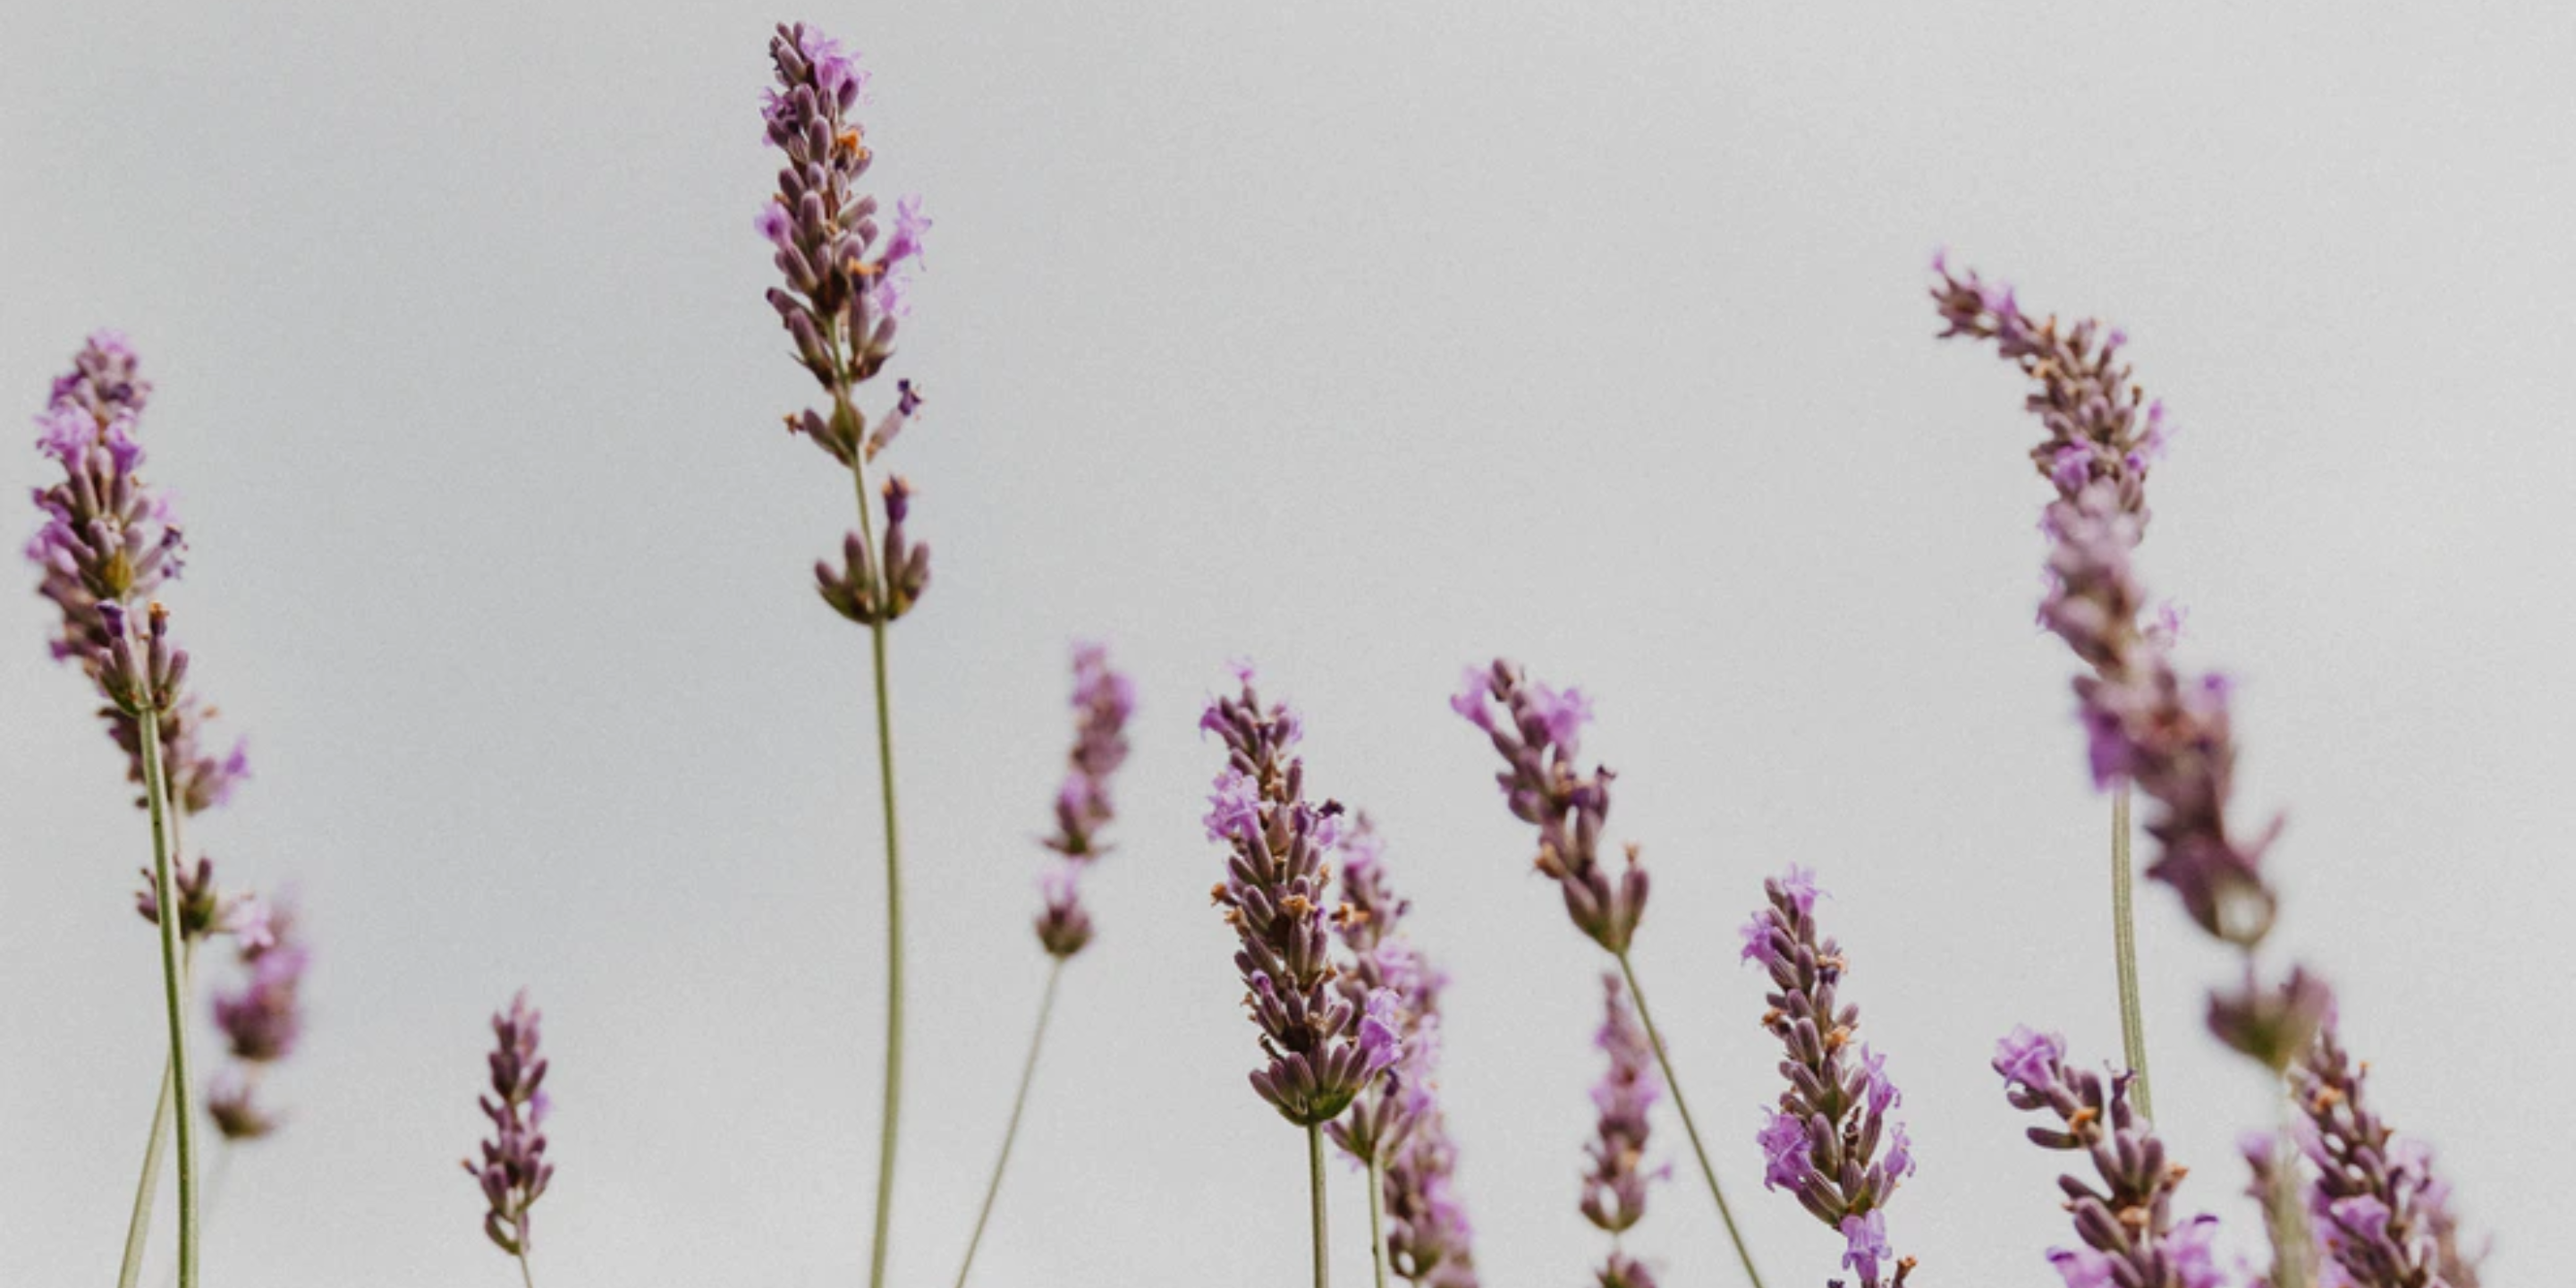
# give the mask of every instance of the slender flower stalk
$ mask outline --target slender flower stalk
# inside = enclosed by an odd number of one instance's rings
[[[1579,1208],[1588,1221],[1611,1237],[1611,1248],[1596,1278],[1601,1288],[1656,1288],[1649,1267],[1629,1256],[1622,1245],[1623,1236],[1644,1216],[1650,1182],[1670,1179],[1670,1165],[1649,1169],[1644,1162],[1651,1129],[1650,1110],[1659,1097],[1658,1077],[1648,1038],[1622,991],[1620,975],[1604,973],[1605,1019],[1594,1040],[1607,1059],[1607,1069],[1591,1093],[1596,1112],[1595,1138],[1586,1145],[1587,1165]]]
[[[787,429],[812,441],[850,474],[859,521],[842,543],[842,565],[816,564],[818,592],[838,613],[869,628],[886,858],[887,924],[887,1038],[870,1275],[873,1288],[885,1283],[899,1131],[904,1022],[902,887],[888,675],[887,627],[919,601],[929,582],[929,550],[905,532],[913,489],[898,475],[871,489],[870,464],[918,412],[922,399],[909,381],[899,381],[894,409],[871,428],[856,402],[858,386],[877,375],[892,356],[897,319],[907,313],[910,276],[930,224],[914,196],[898,201],[891,230],[880,227],[876,199],[854,190],[873,157],[851,112],[863,98],[868,75],[838,41],[802,24],[780,26],[768,47],[777,78],[762,107],[766,141],[784,155],[776,192],[755,218],[755,229],[772,244],[782,283],[766,293],[791,338],[797,359],[829,397],[829,413],[807,410],[786,418]]]
[[[2096,485],[2106,486],[2140,535],[2148,519],[2144,486],[2151,467],[2164,455],[2170,435],[2161,401],[2147,401],[2120,357],[2126,334],[2089,318],[2062,330],[2055,316],[2039,321],[2022,312],[2009,285],[1984,283],[1975,272],[1955,277],[1938,255],[1932,265],[1939,279],[1930,292],[1947,328],[1940,335],[1994,343],[1999,355],[2019,368],[2034,386],[2024,403],[2048,434],[2029,454],[2038,471],[2066,501]],[[2113,786],[2111,861],[2114,948],[2125,1059],[2135,1076],[2133,1095],[2141,1113],[2153,1118],[2131,896],[2129,785],[2122,781]],[[2110,659],[2087,657],[2099,667]]]
[[[1512,815],[1538,830],[1537,870],[1557,883],[1573,925],[1614,957],[1663,1073],[1703,1177],[1752,1288],[1763,1288],[1762,1280],[1734,1218],[1637,979],[1629,951],[1647,899],[1649,883],[1635,844],[1626,847],[1624,867],[1614,874],[1599,854],[1614,773],[1596,764],[1588,775],[1577,770],[1580,730],[1592,717],[1590,700],[1578,689],[1556,690],[1527,678],[1521,667],[1499,658],[1488,668],[1467,668],[1451,709],[1486,734],[1507,765],[1496,776]]]
[[[1387,878],[1382,841],[1367,815],[1361,813],[1343,844],[1342,901],[1330,921],[1351,963],[1340,984],[1346,1000],[1364,1008],[1382,989],[1392,996],[1393,1022],[1402,1042],[1402,1059],[1326,1129],[1336,1144],[1370,1170],[1373,1267],[1427,1288],[1477,1288],[1471,1233],[1465,1210],[1453,1191],[1457,1157],[1437,1095],[1442,1030],[1439,1000],[1449,978],[1421,955],[1402,927],[1412,903],[1396,894]]]
[[[1094,926],[1079,897],[1079,879],[1092,863],[1111,849],[1098,835],[1116,816],[1110,784],[1128,754],[1125,725],[1134,712],[1133,682],[1110,667],[1104,646],[1077,643],[1073,655],[1076,732],[1066,774],[1055,800],[1056,831],[1042,843],[1057,857],[1039,880],[1044,904],[1034,926],[1040,945],[1051,957],[1046,984],[1005,1132],[956,1280],[957,1288],[964,1288],[999,1193],[1027,1101],[1065,964],[1091,941]]]
[[[1302,738],[1302,720],[1287,706],[1263,704],[1248,666],[1238,666],[1239,695],[1212,700],[1199,725],[1225,742],[1228,763],[1215,780],[1206,823],[1208,837],[1228,848],[1225,876],[1211,894],[1239,943],[1234,962],[1246,986],[1245,1007],[1259,1031],[1264,1064],[1249,1075],[1253,1090],[1286,1120],[1308,1131],[1316,1282],[1322,1288],[1328,1277],[1322,1142],[1324,1125],[1340,1115],[1404,1056],[1395,992],[1381,987],[1357,1005],[1344,989],[1348,966],[1336,958],[1328,929],[1332,861],[1343,843],[1344,811],[1338,802],[1311,803],[1306,796],[1304,762],[1292,753]]]
[[[1775,990],[1767,995],[1763,1027],[1782,1041],[1786,1054],[1778,1068],[1788,1084],[1756,1139],[1766,1159],[1765,1189],[1786,1187],[1808,1212],[1846,1240],[1843,1268],[1858,1272],[1860,1288],[1902,1288],[1917,1263],[1913,1257],[1895,1258],[1887,1241],[1883,1210],[1915,1165],[1904,1124],[1887,1116],[1903,1099],[1884,1071],[1885,1057],[1853,1045],[1860,1011],[1837,997],[1848,960],[1836,940],[1821,937],[1813,908],[1820,894],[1812,873],[1793,865],[1784,876],[1765,881],[1766,904],[1743,928],[1743,959],[1764,967]]]
[[[2171,1201],[2187,1170],[2168,1160],[2163,1142],[2129,1100],[2135,1074],[2102,1075],[2066,1067],[2064,1040],[2021,1027],[1999,1043],[1993,1067],[2004,1080],[2007,1100],[2019,1111],[2050,1114],[2057,1125],[2029,1127],[2027,1137],[2044,1149],[2085,1153],[2096,1175],[2090,1180],[2070,1174],[2059,1178],[2080,1244],[2046,1254],[2068,1288],[2220,1288],[2225,1281],[2212,1251],[2217,1219],[2204,1215],[2176,1223]]]
[[[495,1050],[487,1057],[491,1094],[479,1097],[478,1104],[493,1126],[493,1138],[481,1143],[481,1163],[468,1159],[461,1164],[477,1182],[488,1203],[483,1228],[492,1242],[518,1262],[524,1280],[532,1282],[529,1257],[532,1240],[530,1209],[549,1186],[555,1167],[544,1158],[547,1141],[542,1129],[552,1102],[542,1086],[550,1064],[539,1053],[541,1013],[528,1007],[524,989],[515,996],[508,1011],[494,1014]]]

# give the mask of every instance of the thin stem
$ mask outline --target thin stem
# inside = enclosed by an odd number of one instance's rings
[[[1052,957],[1044,993],[1004,1136],[973,1231],[956,1279],[957,1288],[963,1288],[1000,1189],[1023,1113],[1056,997],[1065,957]]]
[[[1308,1125],[1307,1130],[1309,1150],[1312,1224],[1313,1260],[1315,1288],[1329,1288],[1329,1270],[1325,1173],[1322,1129],[1320,1125]]]
[[[887,1034],[879,1164],[877,1177],[870,1281],[872,1288],[884,1288],[896,1160],[901,1091],[904,987],[901,883],[892,733],[888,694],[886,626],[882,621],[871,624],[871,636],[886,848],[888,974],[887,979]]]
[[[2139,1112],[2151,1121],[2154,1117],[2149,1084],[2133,906],[2134,884],[2131,855],[2131,787],[2124,781],[2114,793],[2111,854],[2113,922],[2124,1056],[2134,1077],[2133,1090]]]
[[[186,1021],[186,989],[183,978],[179,903],[174,881],[168,794],[157,710],[145,710],[136,716],[153,842],[154,877],[169,1045],[167,1071],[178,1167],[179,1281],[182,1288],[196,1288],[198,1253],[195,1135]]]
[[[1388,1288],[1389,1272],[1387,1244],[1383,1229],[1383,1197],[1384,1159],[1382,1149],[1371,1155],[1368,1172],[1370,1231],[1375,1288]]]
[[[1699,1166],[1714,1200],[1728,1235],[1753,1288],[1763,1288],[1763,1282],[1734,1219],[1671,1064],[1665,1045],[1655,1024],[1627,953],[1615,954],[1640,1020],[1648,1036]]]
[[[134,1288],[139,1283],[148,1237],[151,1214],[157,1198],[158,1180],[163,1165],[164,1147],[172,1106],[172,1077],[167,1056],[156,1099],[155,1108],[129,1225],[118,1281],[119,1288]]]
[[[2274,1252],[2274,1266],[2269,1279],[2274,1288],[2308,1288],[2313,1279],[2312,1252],[2315,1246],[2299,1190],[2295,1094],[2277,1081],[2273,1086],[2278,1124],[2271,1192],[2266,1198],[2267,1226]]]
[[[525,1248],[523,1245],[517,1253],[516,1259],[522,1272],[524,1288],[533,1288],[533,1278]]]

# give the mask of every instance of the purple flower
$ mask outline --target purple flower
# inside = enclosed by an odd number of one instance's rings
[[[1662,1177],[1663,1170],[1648,1172],[1643,1161],[1650,1131],[1649,1110],[1660,1097],[1660,1081],[1653,1066],[1653,1052],[1615,973],[1604,972],[1604,1021],[1596,1036],[1596,1045],[1608,1058],[1608,1067],[1591,1092],[1597,1115],[1595,1139],[1585,1147],[1588,1162],[1579,1209],[1600,1230],[1616,1236],[1633,1226],[1644,1214],[1649,1181]]]
[[[547,1188],[555,1167],[544,1159],[546,1139],[541,1130],[550,1102],[542,1087],[549,1063],[538,1054],[540,1013],[529,1008],[524,990],[515,997],[508,1011],[492,1017],[497,1044],[488,1059],[491,1093],[480,1098],[479,1105],[493,1126],[494,1136],[481,1144],[482,1164],[467,1160],[463,1168],[477,1179],[489,1205],[483,1228],[492,1241],[505,1252],[524,1259],[531,1242],[529,1210]]]
[[[1453,711],[1479,728],[1491,732],[1493,725],[1488,703],[1490,692],[1490,674],[1486,669],[1473,666],[1464,668],[1460,690],[1450,698],[1450,706]]]
[[[279,1127],[279,1117],[258,1105],[256,1092],[269,1067],[291,1054],[301,1034],[302,1016],[299,994],[311,953],[296,931],[298,920],[291,899],[268,904],[245,895],[229,902],[240,962],[246,969],[246,979],[239,989],[214,993],[211,1010],[234,1063],[211,1079],[207,1095],[208,1110],[227,1139],[239,1141],[264,1137]]]
[[[1538,830],[1537,867],[1557,882],[1572,922],[1613,954],[1624,954],[1641,919],[1650,885],[1631,847],[1623,870],[1614,873],[1598,856],[1613,772],[1596,766],[1587,776],[1576,769],[1577,733],[1590,716],[1590,702],[1576,688],[1560,692],[1529,680],[1519,667],[1499,659],[1485,674],[1486,691],[1507,713],[1509,720],[1497,723],[1472,685],[1452,699],[1451,707],[1487,734],[1506,767],[1496,776],[1512,814]]]
[[[1765,1188],[1786,1189],[1810,1215],[1847,1238],[1846,1268],[1860,1271],[1860,1288],[1895,1288],[1910,1274],[1911,1260],[1897,1261],[1893,1278],[1882,1278],[1882,1260],[1891,1258],[1882,1213],[1914,1166],[1904,1126],[1886,1117],[1903,1099],[1886,1071],[1886,1057],[1856,1043],[1861,1012],[1838,994],[1848,963],[1838,942],[1822,936],[1813,912],[1819,893],[1811,871],[1793,866],[1785,875],[1764,882],[1765,904],[1746,931],[1748,960],[1760,961],[1773,987],[1765,996],[1764,1028],[1781,1042],[1784,1057],[1777,1066],[1785,1085],[1757,1142],[1765,1158]],[[1753,951],[1757,928],[1761,951]]]
[[[755,230],[768,242],[783,247],[789,244],[789,236],[792,223],[791,215],[783,203],[773,199],[762,207],[755,220]]]
[[[2065,1053],[2064,1039],[2054,1034],[2043,1034],[2024,1026],[2016,1026],[2012,1033],[1999,1041],[1992,1067],[2010,1084],[2034,1090],[2050,1085],[2055,1079]]]
[[[1115,817],[1110,780],[1129,754],[1124,728],[1135,707],[1133,683],[1110,666],[1104,646],[1080,642],[1073,649],[1075,732],[1066,775],[1057,792],[1055,804],[1056,831],[1042,843],[1062,859],[1040,879],[1045,905],[1035,925],[1041,944],[1060,959],[1077,953],[1091,938],[1090,917],[1080,905],[1078,888],[1081,872],[1109,849],[1097,836]]]
[[[2302,1117],[2298,1121],[2300,1150],[2313,1174],[2307,1186],[2307,1204],[2327,1267],[2352,1284],[2475,1288],[2478,1258],[2460,1249],[2457,1220],[2449,1209],[2449,1187],[2432,1172],[2432,1151],[2419,1140],[2398,1136],[2371,1106],[2366,1081],[2369,1067],[2351,1059],[2333,1025],[2320,1027],[2291,1074]],[[2258,1164],[2258,1179],[2269,1170]]]
[[[2029,1127],[2025,1135],[2042,1148],[2079,1155],[2092,1165],[2093,1179],[2062,1175],[2058,1184],[2082,1247],[2052,1250],[2046,1255],[2069,1288],[2218,1288],[2217,1271],[2209,1255],[2215,1219],[2203,1216],[2175,1224],[2171,1206],[2186,1169],[2169,1161],[2164,1143],[2130,1103],[2131,1074],[2111,1077],[2066,1067],[2062,1042],[2018,1028],[2000,1043],[1995,1066],[2006,1077],[2006,1100],[2019,1111],[2047,1115],[2052,1125]]]

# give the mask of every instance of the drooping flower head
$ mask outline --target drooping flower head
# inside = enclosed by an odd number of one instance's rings
[[[1228,849],[1225,877],[1212,893],[1239,942],[1234,961],[1247,987],[1246,1006],[1258,1029],[1266,1064],[1250,1076],[1255,1091],[1291,1122],[1308,1127],[1331,1121],[1401,1057],[1401,1042],[1391,1024],[1363,1022],[1378,1000],[1357,1005],[1340,987],[1345,968],[1335,957],[1328,927],[1332,860],[1343,839],[1343,809],[1337,802],[1311,803],[1305,798],[1303,761],[1291,753],[1303,734],[1300,721],[1286,706],[1262,703],[1248,667],[1239,667],[1240,695],[1213,699],[1200,719],[1201,729],[1221,736],[1228,756],[1211,795],[1208,836]]]
[[[817,29],[801,25],[780,25],[769,46],[777,80],[763,99],[765,140],[784,156],[776,191],[754,219],[755,230],[771,244],[780,282],[767,291],[801,363],[829,399],[828,411],[807,410],[785,418],[789,432],[804,435],[860,478],[861,506],[867,508],[866,466],[920,413],[921,395],[911,381],[899,381],[895,406],[871,428],[856,403],[858,387],[878,374],[893,355],[897,318],[909,311],[908,285],[930,223],[917,196],[900,200],[890,232],[879,225],[877,199],[855,190],[872,157],[852,111],[863,98],[868,77],[852,53]],[[928,547],[905,533],[913,489],[899,477],[887,480],[881,494],[882,524],[867,516],[844,540],[842,567],[816,563],[817,591],[834,610],[862,625],[882,625],[902,616],[925,593],[929,576]]]
[[[2223,1288],[2224,1279],[2210,1251],[2215,1218],[2201,1216],[2177,1223],[2172,1211],[2173,1197],[2187,1170],[2168,1160],[2164,1144],[2129,1101],[2131,1074],[2105,1076],[2066,1066],[2064,1041],[2056,1036],[2019,1028],[1999,1043],[1993,1067],[2004,1080],[2006,1099],[2019,1111],[2048,1114],[2057,1125],[2028,1127],[2027,1138],[2044,1149],[2083,1153],[2096,1175],[2089,1180],[2069,1173],[2058,1180],[2080,1244],[2045,1254],[2068,1288],[2108,1288],[2145,1284],[2154,1288]]]
[[[1810,871],[1792,865],[1785,875],[1765,881],[1766,904],[1745,927],[1743,959],[1763,965],[1771,982],[1762,1023],[1785,1047],[1779,1070],[1786,1084],[1755,1138],[1765,1163],[1765,1189],[1786,1189],[1814,1217],[1846,1239],[1844,1267],[1858,1274],[1858,1288],[1903,1285],[1914,1263],[1890,1252],[1882,1211],[1915,1166],[1905,1126],[1889,1116],[1902,1097],[1885,1072],[1885,1057],[1856,1042],[1859,1008],[1837,997],[1848,962],[1838,942],[1822,936],[1813,910],[1821,894]]]
[[[1115,817],[1110,781],[1129,753],[1124,728],[1134,709],[1134,687],[1127,677],[1110,668],[1104,646],[1086,643],[1075,646],[1073,704],[1077,726],[1067,771],[1055,801],[1056,832],[1043,843],[1058,856],[1040,879],[1044,905],[1035,925],[1041,943],[1051,955],[1062,958],[1078,953],[1092,935],[1092,922],[1079,897],[1079,882],[1089,865],[1110,848],[1098,840],[1098,833]]]
[[[1350,961],[1340,984],[1344,999],[1365,1008],[1384,1000],[1384,1010],[1400,1044],[1401,1059],[1325,1130],[1354,1161],[1380,1156],[1389,1268],[1408,1281],[1446,1288],[1477,1288],[1471,1233],[1465,1209],[1454,1193],[1457,1157],[1438,1098],[1441,1020],[1439,1004],[1448,977],[1424,959],[1402,927],[1411,902],[1397,894],[1387,878],[1383,840],[1363,813],[1344,840],[1340,904],[1330,922]]]
[[[1496,775],[1512,814],[1538,830],[1537,868],[1559,884],[1570,917],[1579,929],[1613,953],[1625,953],[1642,916],[1649,882],[1631,846],[1623,868],[1615,874],[1599,855],[1613,772],[1597,765],[1587,774],[1577,768],[1580,729],[1591,719],[1591,701],[1575,688],[1560,692],[1528,679],[1520,667],[1499,659],[1488,669],[1469,668],[1450,706],[1487,735],[1507,766]]]
[[[494,1015],[495,1050],[488,1057],[490,1093],[479,1098],[480,1108],[492,1124],[493,1137],[481,1143],[482,1162],[464,1161],[465,1170],[475,1177],[488,1203],[484,1229],[494,1244],[510,1255],[524,1257],[531,1244],[530,1209],[549,1185],[555,1167],[545,1159],[546,1140],[542,1128],[551,1104],[543,1085],[549,1064],[538,1052],[541,1013],[529,1008],[524,990],[515,997],[508,1011]]]

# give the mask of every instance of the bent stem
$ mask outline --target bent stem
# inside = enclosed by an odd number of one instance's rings
[[[1687,1104],[1683,1091],[1674,1074],[1665,1045],[1655,1024],[1627,953],[1614,953],[1643,1027],[1653,1048],[1666,1085],[1677,1108],[1697,1162],[1715,1202],[1728,1235],[1753,1288],[1763,1288],[1763,1282],[1733,1217]]]
[[[183,979],[179,905],[173,875],[172,828],[157,709],[148,709],[135,716],[144,769],[144,785],[152,831],[155,892],[170,1051],[166,1071],[178,1169],[178,1263],[180,1288],[196,1288],[198,1245],[195,1141],[186,1020],[186,990]]]
[[[2131,787],[2124,781],[2114,793],[2111,855],[2113,924],[2124,1057],[2134,1077],[2133,1088],[2138,1109],[2150,1122],[2154,1120],[2147,1065],[2133,907],[2133,882],[2131,852]]]
[[[956,1281],[957,1288],[963,1288],[1000,1189],[1023,1113],[1056,997],[1065,957],[1052,957],[1041,1004],[1002,1143]]]
[[[1372,1244],[1372,1261],[1375,1288],[1387,1288],[1389,1272],[1387,1246],[1383,1228],[1383,1189],[1384,1167],[1383,1150],[1371,1155],[1368,1172],[1370,1232]]]
[[[1313,1259],[1315,1288],[1329,1288],[1329,1271],[1325,1174],[1322,1128],[1318,1123],[1307,1127],[1310,1169]]]

